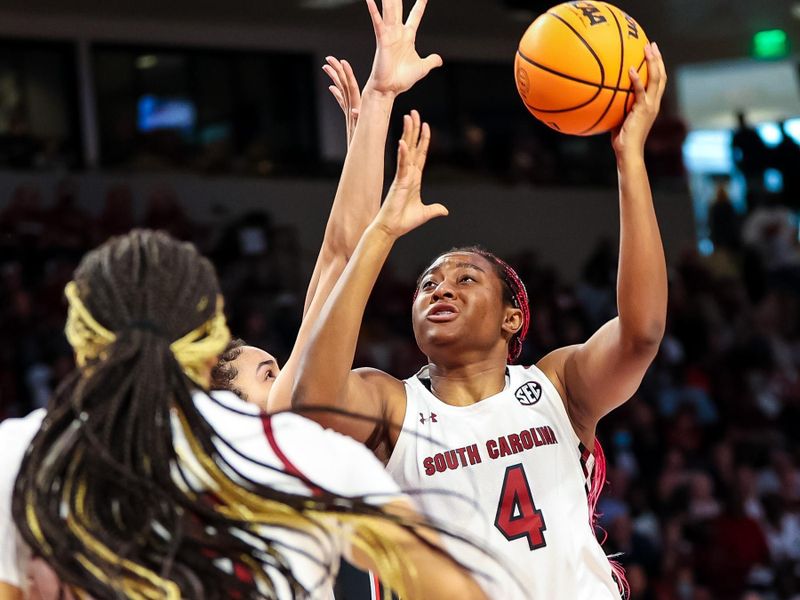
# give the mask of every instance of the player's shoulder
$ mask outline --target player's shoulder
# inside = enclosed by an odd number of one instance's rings
[[[375,393],[380,394],[382,398],[390,401],[401,400],[405,399],[404,382],[389,374],[378,369],[365,367],[353,370],[354,374],[359,377],[361,381],[371,388]]]
[[[25,438],[32,438],[39,429],[46,415],[46,410],[42,408],[33,411],[24,417],[6,419],[0,422],[0,439],[6,440]]]
[[[585,432],[590,431],[588,435],[592,440],[594,435],[591,426],[587,425],[586,419],[576,407],[570,396],[566,373],[568,363],[583,346],[579,344],[564,347],[554,350],[540,360],[536,365],[550,381],[560,397],[572,428],[580,438]]]
[[[0,454],[0,489],[11,489],[26,451],[39,430],[46,415],[45,409],[39,409],[22,418],[15,418],[7,419],[0,423],[0,448],[4,449]]]
[[[402,386],[402,381],[382,370],[370,367],[361,367],[353,370],[354,375],[355,374],[365,381],[373,382],[377,385],[388,386]]]
[[[551,382],[564,399],[567,395],[567,389],[565,383],[565,369],[567,362],[581,345],[572,345],[559,348],[550,352],[539,360],[535,365]]]
[[[548,369],[562,367],[570,356],[582,346],[579,344],[561,347],[551,351],[534,364],[545,373]]]

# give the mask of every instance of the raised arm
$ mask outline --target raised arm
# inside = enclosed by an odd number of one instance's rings
[[[612,134],[612,141],[618,168],[620,204],[620,245],[617,290],[618,316],[604,325],[584,344],[558,350],[542,360],[540,366],[546,373],[554,375],[563,392],[574,425],[584,443],[593,441],[596,423],[603,416],[629,399],[639,386],[645,372],[655,357],[664,332],[667,306],[667,279],[665,259],[644,160],[645,140],[658,113],[666,82],[666,74],[658,47],[654,44],[645,48],[650,79],[646,89],[633,69],[631,75],[636,95],[635,103],[620,129]]]
[[[328,89],[337,101],[345,116],[346,138],[348,152],[351,145],[360,113],[361,95],[356,76],[347,60],[339,60],[331,56],[327,56],[326,63],[322,68],[332,82]],[[339,229],[338,224],[343,218],[334,218],[333,207],[326,232],[307,290],[303,311],[304,319],[316,294],[322,270],[330,271],[331,246],[336,246],[329,241],[329,237],[335,239]],[[331,236],[327,235],[330,223],[335,220],[337,224]],[[377,175],[381,186],[383,179],[382,172]],[[337,207],[341,207],[341,201]],[[340,184],[344,181],[343,177]]]
[[[404,399],[402,383],[383,373],[372,370],[351,371],[356,345],[366,303],[379,273],[395,241],[402,235],[433,218],[448,214],[442,205],[423,205],[420,196],[421,178],[430,138],[430,130],[427,124],[417,127],[418,121],[408,116],[404,120],[404,134],[399,146],[397,174],[381,210],[365,232],[343,274],[327,301],[314,328],[309,342],[302,353],[292,398],[293,407],[321,424],[338,430],[364,443],[375,429],[378,420],[396,421],[391,411]],[[337,415],[323,411],[308,412],[319,407],[339,409],[364,416],[367,420]]]
[[[402,0],[384,0],[381,13],[373,0],[366,0],[375,32],[377,48],[371,74],[362,94],[357,126],[354,131],[312,279],[306,304],[307,309],[292,352],[271,390],[267,405],[270,412],[288,409],[299,357],[322,307],[366,227],[378,211],[383,183],[385,145],[391,112],[396,97],[443,63],[438,55],[421,58],[415,48],[416,35],[428,0],[417,0],[404,24]],[[350,66],[331,59],[328,65],[340,80],[343,90],[357,88]]]

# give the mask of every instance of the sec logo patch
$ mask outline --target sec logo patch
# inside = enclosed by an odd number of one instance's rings
[[[515,395],[516,399],[523,405],[527,406],[536,404],[540,400],[542,392],[541,384],[533,381],[531,382],[527,382],[516,390]]]

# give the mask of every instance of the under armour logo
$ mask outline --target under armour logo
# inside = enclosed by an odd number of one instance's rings
[[[426,420],[426,418],[422,412],[420,412],[420,423],[424,425],[426,421],[429,421],[433,423],[439,422],[437,420],[437,415],[434,413],[430,413],[429,417]]]

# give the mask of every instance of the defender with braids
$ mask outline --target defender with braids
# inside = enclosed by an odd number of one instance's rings
[[[331,583],[341,555],[348,551],[357,564],[378,571],[383,579],[408,597],[448,598],[485,598],[468,573],[439,549],[436,536],[414,512],[380,464],[360,445],[290,412],[270,418],[230,393],[206,394],[211,367],[230,340],[214,268],[191,245],[177,242],[164,234],[139,230],[107,242],[84,258],[66,288],[69,311],[66,331],[79,367],[56,392],[46,412],[21,421],[30,436],[36,433],[20,466],[13,497],[13,518],[25,544],[48,563],[76,597],[113,598],[331,598]],[[25,557],[20,553],[11,562],[24,572]]]
[[[592,529],[594,507],[604,479],[604,461],[594,433],[599,419],[632,396],[657,352],[665,324],[667,296],[665,260],[644,162],[644,144],[659,108],[666,80],[663,63],[655,45],[646,47],[649,81],[646,89],[632,68],[636,101],[621,128],[611,134],[618,165],[621,239],[618,290],[619,316],[605,324],[585,343],[556,350],[528,368],[510,364],[518,357],[530,318],[525,288],[510,267],[493,255],[473,247],[443,253],[421,276],[412,309],[412,324],[417,343],[428,363],[417,375],[402,381],[374,369],[351,370],[363,312],[381,267],[398,238],[435,217],[448,214],[442,205],[423,205],[419,194],[430,130],[424,125],[419,146],[401,141],[399,151],[401,167],[412,153],[411,166],[401,169],[384,204],[363,238],[327,303],[302,358],[292,399],[295,409],[372,447],[391,450],[387,468],[405,490],[417,490],[425,512],[473,533],[504,559],[511,573],[529,577],[524,594],[492,591],[491,597],[572,600],[611,600],[627,593],[621,571],[607,559]],[[477,500],[479,510],[434,491],[443,488]],[[471,548],[447,542],[453,554],[468,563]],[[332,404],[342,409],[340,415],[314,410]],[[343,413],[359,411],[367,418],[353,420]]]

